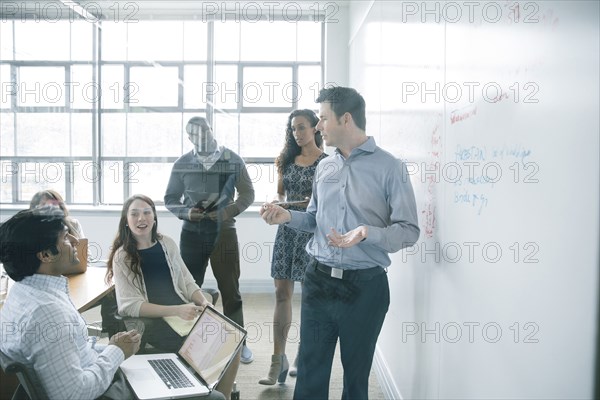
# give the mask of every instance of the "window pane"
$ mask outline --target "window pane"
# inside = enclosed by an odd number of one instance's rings
[[[0,154],[5,157],[14,155],[14,113],[0,113]]]
[[[297,37],[298,41],[297,58],[298,61],[321,61],[321,24],[310,21],[301,21],[297,23]]]
[[[294,61],[296,58],[296,28],[294,23],[283,21],[275,21],[273,22],[260,23],[244,22],[241,23],[241,59],[244,61]]]
[[[230,114],[228,113],[217,113],[215,116],[213,130],[216,138],[219,144],[225,146],[240,155],[240,151],[238,135],[239,121],[239,114],[235,113]]]
[[[70,56],[70,47],[67,45],[56,45],[61,43],[65,44],[70,42],[70,30],[68,21],[49,22],[42,20],[30,20],[25,22],[19,21],[15,21],[15,48],[16,52],[15,56],[17,60],[69,60]]]
[[[65,106],[65,73],[63,67],[21,67],[17,69],[18,90],[17,99],[20,106],[38,107],[51,106],[61,107]]]
[[[301,108],[318,109],[318,106],[315,102],[318,96],[319,91],[322,87],[321,82],[321,66],[300,66],[298,69],[298,83],[300,90],[298,97],[298,107]]]
[[[280,152],[283,146],[285,138],[285,129],[287,121],[287,113],[271,114],[240,114],[240,147],[243,154],[239,154],[243,157],[276,157]]]
[[[69,114],[65,113],[20,113],[16,115],[17,121],[17,132],[16,136],[17,144],[17,155],[22,156],[69,156]]]
[[[183,38],[184,51],[183,56],[185,61],[203,61],[207,59],[207,24],[199,21],[185,21],[183,26],[184,32],[184,40]]]
[[[138,163],[132,171],[130,175],[131,191],[132,194],[139,193],[149,196],[155,203],[164,204],[164,196],[170,175],[172,164],[168,163]]]
[[[102,99],[101,103],[103,108],[112,109],[123,109],[124,91],[124,65],[103,65],[102,68],[101,88]],[[133,95],[133,99],[135,99],[137,95]]]
[[[16,87],[13,85],[11,83],[10,65],[2,64],[0,67],[0,108],[11,108],[12,97],[14,96]]]
[[[71,156],[81,157],[82,156],[92,156],[92,117],[91,113],[71,113]]]
[[[255,191],[255,202],[260,203],[272,200],[277,193],[277,172],[274,164],[263,164],[247,163],[247,169]]]
[[[123,163],[120,161],[106,161],[102,163],[102,194],[101,203],[106,204],[122,204],[124,200],[123,187]]]
[[[214,24],[214,38],[215,42],[214,47],[214,56],[216,61],[239,61],[240,57],[239,53],[240,23],[232,22],[220,22],[216,21]]]
[[[183,23],[180,21],[140,21],[128,24],[128,60],[133,61],[178,61],[183,59]]]
[[[179,156],[181,151],[179,139],[181,136],[181,121],[182,115],[179,113],[129,113],[127,123],[127,156],[137,156],[174,157]]]
[[[102,115],[101,128],[101,139],[103,154],[108,157],[117,156],[126,156],[126,120],[127,114],[123,113],[105,113]]]
[[[75,20],[70,24],[71,30],[71,60],[82,61],[91,61],[93,54],[93,24],[87,21]]]
[[[53,189],[64,195],[65,191],[65,167],[64,163],[33,162],[35,163],[24,163],[20,164],[20,181],[18,197],[20,201],[30,201],[34,194],[40,190]]]
[[[184,84],[183,88],[184,94],[184,108],[198,108],[202,109],[206,108],[206,91],[209,89],[206,84],[207,80],[207,69],[205,65],[188,65],[184,67]],[[210,90],[213,90],[211,86]]]
[[[13,174],[16,174],[18,169],[18,165],[16,162],[8,161],[0,161],[0,167],[2,172],[2,176],[0,178],[1,185],[0,186],[0,202],[5,203],[9,203],[13,202],[12,193],[12,180]]]
[[[193,149],[193,146],[185,130],[187,123],[192,117],[200,116],[201,117],[206,117],[206,113],[199,112],[201,113],[193,112],[191,113],[184,113],[182,117],[180,140],[179,142],[181,145],[181,154],[187,153]],[[215,133],[216,140],[218,140],[218,138]],[[213,125],[213,132],[214,130],[214,123]],[[220,146],[223,143],[219,143]]]
[[[9,20],[0,19],[0,59],[5,60],[13,60],[13,22]]]
[[[74,182],[73,199],[73,204],[89,204],[93,203],[93,185],[99,178],[99,171],[96,164],[89,160],[79,160],[73,162],[73,178]]]
[[[243,107],[291,107],[293,97],[292,72],[292,68],[247,67],[243,71],[244,75],[243,96]]]
[[[210,95],[210,93],[214,94],[214,102],[216,108],[237,109],[237,102],[240,97],[237,73],[238,68],[237,66],[223,65],[217,65],[215,68],[215,81],[207,91]]]
[[[99,87],[94,83],[92,73],[93,73],[91,65],[73,65],[71,68],[71,88],[69,89],[71,97],[70,102],[70,107],[76,109],[91,109],[99,97]]]
[[[127,40],[123,39],[127,37],[127,28],[128,24],[121,22],[102,21],[102,28],[100,31],[101,38],[102,58],[105,61],[125,61],[127,58]]]
[[[153,107],[151,106],[178,107],[178,94],[179,80],[177,67],[132,67],[130,71],[130,106],[141,107],[139,106]]]

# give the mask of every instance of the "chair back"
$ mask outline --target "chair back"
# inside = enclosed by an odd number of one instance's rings
[[[39,380],[34,370],[19,362],[17,362],[11,359],[4,353],[0,350],[0,364],[5,374],[16,374],[19,381],[20,385],[15,392],[12,399],[21,398],[28,398],[32,400],[36,400],[47,399],[48,397]],[[28,397],[18,396],[22,394],[23,388]]]

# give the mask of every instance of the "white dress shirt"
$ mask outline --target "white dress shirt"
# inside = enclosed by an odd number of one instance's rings
[[[13,284],[0,314],[0,347],[7,356],[34,369],[49,397],[53,399],[94,399],[103,394],[108,388],[120,364],[124,359],[124,353],[116,346],[110,345],[101,350],[94,348],[94,341],[88,339],[86,324],[69,298],[67,277],[36,274]]]

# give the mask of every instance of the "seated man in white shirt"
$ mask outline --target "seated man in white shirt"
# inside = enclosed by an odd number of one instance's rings
[[[115,376],[121,362],[138,351],[140,344],[140,336],[136,331],[120,332],[112,337],[107,346],[95,345],[95,341],[88,340],[86,324],[70,300],[67,279],[61,274],[74,264],[79,263],[75,246],[78,240],[69,233],[63,214],[58,207],[44,207],[39,209],[22,211],[0,225],[0,259],[9,276],[15,281],[0,314],[0,349],[9,357],[28,366],[34,370],[49,398],[60,399],[129,398],[133,397],[120,372]]]

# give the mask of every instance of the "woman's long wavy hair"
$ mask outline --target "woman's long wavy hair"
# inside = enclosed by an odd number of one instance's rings
[[[298,116],[303,116],[307,118],[312,128],[316,127],[319,120],[315,112],[309,109],[299,109],[301,110],[296,110],[291,113],[288,118],[286,130],[286,138],[284,147],[280,154],[275,161],[276,166],[279,174],[282,176],[286,167],[290,164],[294,162],[296,156],[300,154],[302,148],[297,144],[293,135],[292,126],[292,119]],[[321,150],[323,141],[320,131],[316,131],[315,136],[315,143]]]
[[[111,282],[114,275],[113,266],[115,254],[119,248],[123,247],[125,254],[125,263],[129,268],[133,276],[133,284],[143,292],[141,265],[141,258],[137,246],[137,242],[130,229],[127,225],[127,217],[128,211],[132,203],[136,200],[141,200],[150,205],[154,214],[154,224],[152,230],[152,241],[156,241],[162,237],[157,230],[158,223],[156,210],[154,202],[147,196],[140,194],[136,194],[129,198],[124,204],[122,210],[117,234],[113,242],[107,263],[108,268],[105,279],[107,283]]]

